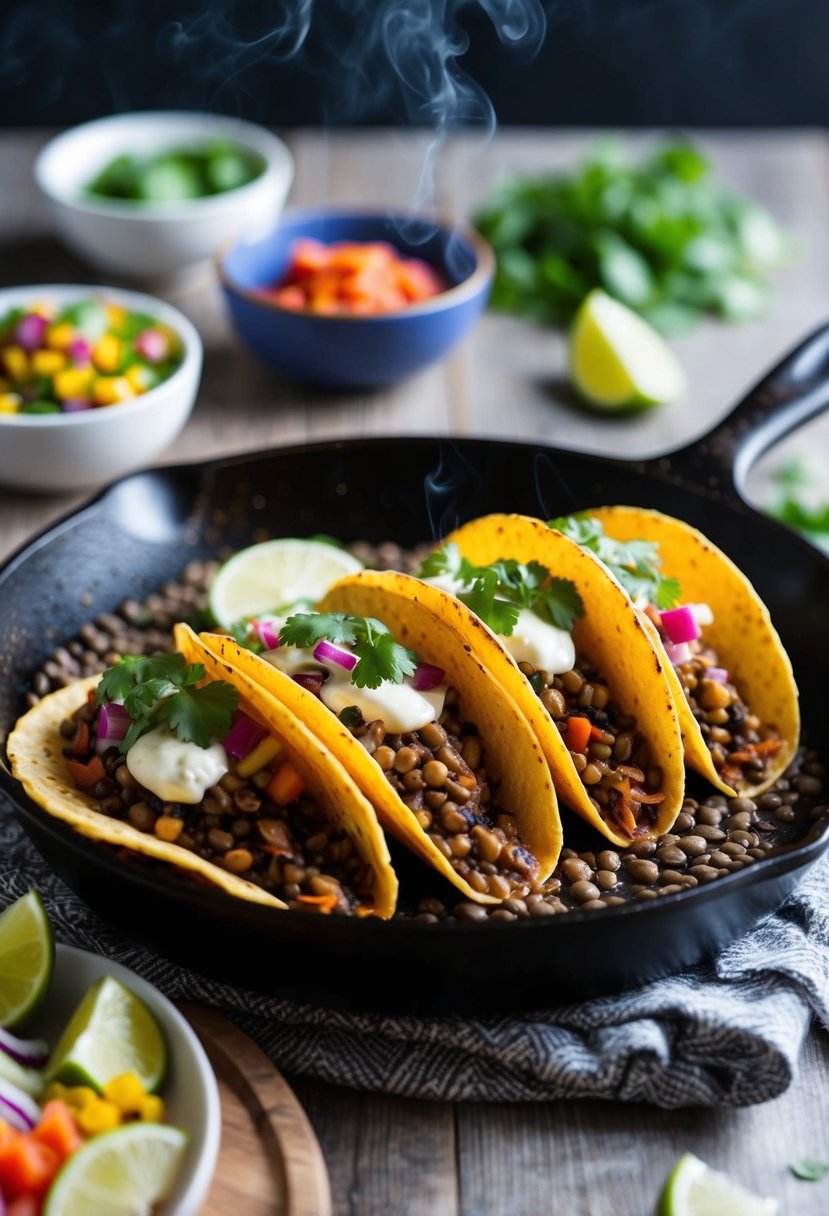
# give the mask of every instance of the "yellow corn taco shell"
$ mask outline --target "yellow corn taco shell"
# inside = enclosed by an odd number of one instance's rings
[[[612,697],[637,719],[638,729],[650,744],[653,763],[662,767],[664,800],[658,806],[656,822],[647,834],[655,838],[670,829],[683,804],[684,768],[679,721],[663,664],[626,593],[593,555],[539,521],[526,516],[499,514],[476,519],[450,534],[442,544],[453,543],[472,563],[483,566],[502,559],[541,563],[556,576],[572,581],[581,595],[585,611],[572,630],[576,648],[590,657],[607,681]],[[471,627],[464,610],[463,624],[458,626],[482,661],[521,710],[534,731],[550,767],[559,798],[616,845],[627,846],[632,838],[606,822],[590,801],[561,734],[517,664],[495,635],[475,617]],[[422,597],[435,590],[425,584]]]
[[[622,541],[640,539],[657,543],[665,575],[679,580],[683,602],[705,602],[712,608],[714,623],[704,628],[704,640],[714,648],[747,705],[766,727],[776,730],[783,746],[769,762],[763,780],[758,785],[739,780],[733,789],[719,776],[672,664],[668,661],[656,628],[642,613],[642,618],[665,665],[679,711],[687,763],[724,793],[754,797],[769,789],[793,760],[799,742],[800,720],[798,693],[790,661],[767,609],[754,587],[728,556],[691,525],[653,510],[623,506],[594,508],[581,513],[600,520],[607,535]]]
[[[320,612],[338,611],[383,620],[398,641],[416,650],[421,658],[445,669],[447,681],[461,692],[467,717],[477,725],[487,753],[487,770],[498,784],[498,803],[515,815],[521,840],[540,862],[539,880],[548,877],[558,859],[563,839],[555,791],[544,756],[522,714],[456,629],[412,595],[424,585],[408,576],[365,572],[339,581],[318,605]],[[452,883],[467,899],[482,903],[498,903],[495,897],[475,891],[435,846],[414,815],[383,776],[377,764],[350,731],[317,698],[279,670],[224,636],[201,634],[204,646],[261,685],[264,690],[282,701],[340,761],[375,808],[383,827]]]

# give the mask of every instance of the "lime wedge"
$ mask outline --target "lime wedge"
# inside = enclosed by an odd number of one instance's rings
[[[46,1199],[43,1216],[148,1216],[156,1204],[168,1196],[173,1186],[187,1142],[187,1135],[178,1128],[153,1123],[132,1123],[92,1138],[69,1159],[58,1173]]]
[[[685,1153],[675,1164],[659,1197],[656,1216],[776,1216],[780,1207],[777,1200],[754,1195],[723,1173],[713,1170],[693,1154]]]
[[[92,986],[73,1015],[51,1056],[47,1070],[47,1081],[56,1080],[68,1085],[87,1085],[100,1092],[110,1080],[125,1073],[135,1073],[148,1092],[157,1092],[166,1073],[167,1051],[163,1034],[155,1017],[141,1000],[113,977],[104,977]]]
[[[347,551],[336,546],[319,541],[294,539],[278,539],[251,546],[235,554],[217,572],[209,591],[209,609],[216,623],[227,628],[248,615],[274,611],[299,599],[306,599],[315,604],[338,579],[363,569],[362,563]]]
[[[681,396],[685,388],[685,377],[679,362],[660,335],[635,313],[597,288],[587,296],[576,315],[570,341],[570,368],[572,383],[580,395],[592,406],[606,412],[631,410],[673,402]]]
[[[51,979],[54,960],[54,944],[51,926],[39,894],[34,889],[4,910],[0,916],[0,1027],[15,1029],[34,1014],[46,996]]]

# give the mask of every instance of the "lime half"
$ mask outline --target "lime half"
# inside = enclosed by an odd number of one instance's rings
[[[104,977],[92,986],[75,1012],[53,1052],[47,1071],[47,1080],[56,1080],[68,1085],[87,1085],[100,1092],[110,1080],[125,1073],[135,1073],[148,1092],[156,1092],[164,1078],[167,1062],[166,1044],[157,1020],[143,1002],[123,984],[111,977]]]
[[[776,1216],[779,1209],[778,1200],[755,1196],[723,1173],[713,1170],[693,1154],[687,1152],[675,1164],[659,1197],[656,1216]]]
[[[34,1014],[46,996],[51,979],[54,960],[54,944],[51,926],[39,894],[32,890],[4,910],[0,917],[0,1027],[15,1029]]]
[[[684,373],[677,359],[660,335],[635,313],[597,288],[587,296],[576,315],[570,341],[570,371],[574,387],[589,404],[603,411],[623,411],[673,402],[681,396],[686,386]]]
[[[43,1216],[149,1216],[154,1206],[168,1196],[173,1186],[187,1142],[187,1135],[179,1128],[149,1123],[132,1123],[92,1138],[68,1160],[59,1172],[46,1198]]]
[[[209,591],[209,609],[217,625],[227,628],[246,616],[275,611],[300,599],[316,603],[339,578],[363,570],[363,564],[346,550],[321,541],[292,539],[278,539],[251,546],[235,554],[217,572]]]

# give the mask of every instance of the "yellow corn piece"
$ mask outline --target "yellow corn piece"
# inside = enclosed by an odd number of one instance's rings
[[[19,394],[11,392],[0,394],[0,414],[15,414],[19,412],[22,404],[22,398]]]
[[[92,393],[94,401],[99,405],[112,405],[130,399],[136,395],[134,390],[128,380],[124,377],[109,377],[101,376],[94,383]]]
[[[95,375],[93,367],[67,367],[54,375],[53,384],[55,395],[61,400],[67,400],[73,398],[86,396],[91,387]]]
[[[116,373],[120,368],[123,356],[123,343],[119,338],[112,334],[105,333],[98,341],[93,348],[93,360],[97,368],[103,373]]]
[[[46,344],[50,349],[58,351],[65,351],[76,336],[76,331],[73,325],[68,322],[60,322],[49,326],[46,331]]]
[[[100,1098],[96,1098],[77,1113],[76,1118],[78,1125],[87,1136],[93,1136],[117,1128],[121,1123],[121,1115],[118,1109],[113,1103]]]
[[[49,377],[60,371],[66,365],[66,357],[61,351],[40,349],[33,352],[31,356],[31,370],[35,375]]]
[[[25,351],[21,346],[11,345],[3,349],[2,356],[4,364],[8,373],[14,381],[21,381],[26,379],[29,373],[29,361]]]
[[[59,1100],[66,1102],[67,1088],[61,1082],[53,1081],[47,1087],[44,1094],[44,1101]]]
[[[112,1079],[104,1086],[103,1093],[104,1098],[115,1105],[122,1115],[139,1113],[141,1101],[146,1095],[146,1091],[141,1081],[135,1073],[125,1073]]]
[[[165,1108],[163,1099],[156,1095],[146,1094],[141,1101],[138,1112],[139,1119],[146,1122],[163,1123],[165,1116]]]
[[[236,764],[236,771],[239,777],[248,778],[265,767],[268,763],[282,752],[283,748],[282,744],[271,735],[264,739],[243,759]]]
[[[81,1110],[90,1104],[99,1100],[98,1095],[94,1089],[88,1086],[72,1086],[65,1089],[64,1099],[69,1106],[76,1110]]]
[[[115,328],[122,328],[127,319],[127,315],[126,310],[119,306],[111,305],[106,308],[108,324]]]
[[[125,376],[137,394],[145,392],[150,386],[152,377],[150,371],[146,368],[138,364],[134,364],[126,371]]]

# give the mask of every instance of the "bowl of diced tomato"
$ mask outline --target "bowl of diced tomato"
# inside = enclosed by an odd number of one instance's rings
[[[219,260],[219,271],[229,313],[240,338],[260,360],[292,379],[339,388],[364,388],[388,384],[415,374],[443,357],[463,339],[487,302],[494,265],[491,249],[477,234],[438,224],[423,218],[335,211],[316,210],[286,213],[267,237],[236,242]]]

